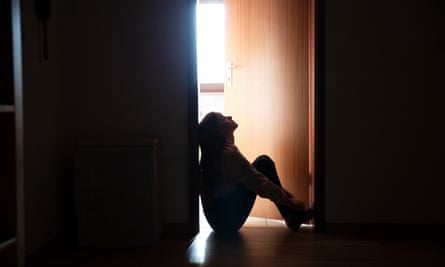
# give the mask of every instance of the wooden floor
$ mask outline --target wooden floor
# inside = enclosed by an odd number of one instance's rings
[[[34,260],[30,266],[126,266],[130,267],[135,266],[254,266],[258,267],[265,266],[271,267],[286,266],[429,266],[445,266],[445,243],[442,238],[434,237],[416,237],[352,236],[314,233],[310,231],[304,231],[295,233],[290,231],[282,224],[278,223],[266,227],[252,224],[242,228],[238,235],[230,237],[218,236],[213,233],[210,228],[204,228],[193,240],[163,240],[157,245],[151,248],[70,248],[58,247]]]

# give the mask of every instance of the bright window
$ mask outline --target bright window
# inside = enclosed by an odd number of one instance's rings
[[[197,11],[197,42],[198,81],[200,84],[207,83],[224,83],[224,4],[199,4]]]

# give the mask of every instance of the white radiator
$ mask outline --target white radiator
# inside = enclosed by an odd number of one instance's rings
[[[151,140],[101,141],[82,141],[78,143],[76,155],[77,234],[79,246],[143,246],[155,244],[159,240],[162,224],[160,209],[160,184],[158,172],[159,144],[158,139]]]

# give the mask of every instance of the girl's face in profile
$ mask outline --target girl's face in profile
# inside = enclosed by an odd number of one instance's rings
[[[227,139],[233,139],[233,134],[234,130],[238,127],[238,124],[234,121],[233,121],[231,116],[224,116],[223,114],[219,113],[218,114],[218,130],[222,135],[224,137]]]

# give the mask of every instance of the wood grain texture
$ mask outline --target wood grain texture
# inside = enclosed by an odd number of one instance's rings
[[[55,246],[34,256],[28,266],[45,266],[49,267],[58,266],[127,266],[251,266],[328,266],[333,267],[342,266],[445,266],[445,259],[442,252],[445,248],[443,237],[434,237],[405,235],[396,237],[383,235],[372,236],[329,234],[317,234],[310,232],[291,232],[284,227],[243,227],[238,235],[231,237],[214,235],[211,231],[201,232],[193,240],[177,239],[164,239],[156,247],[122,248],[78,248],[70,246]]]
[[[284,187],[302,201],[309,202],[309,67],[308,39],[309,27],[308,11],[309,5],[307,0],[288,1],[258,0],[226,0],[226,61],[236,65],[232,71],[232,86],[225,86],[225,112],[233,117],[240,125],[235,134],[236,142],[243,154],[252,162],[259,154],[267,154],[273,158]],[[258,199],[251,215],[262,217],[281,218],[272,202],[268,200]]]

